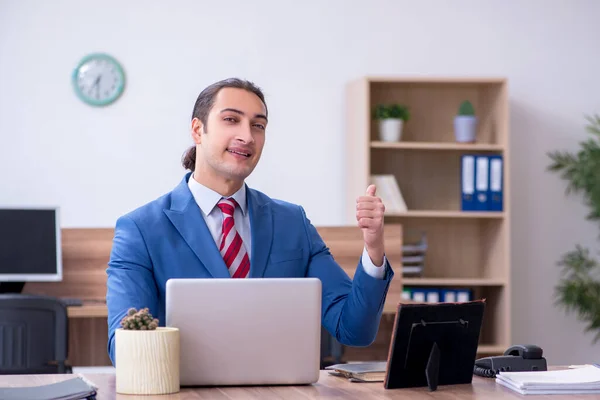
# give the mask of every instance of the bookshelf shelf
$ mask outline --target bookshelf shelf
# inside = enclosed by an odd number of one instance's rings
[[[413,234],[417,238],[426,235],[427,245],[421,278],[398,276],[403,286],[426,290],[468,288],[474,299],[485,298],[487,302],[481,336],[480,353],[502,353],[511,342],[510,265],[510,184],[507,173],[503,172],[503,186],[504,202],[502,211],[461,211],[461,159],[464,154],[502,155],[504,172],[510,169],[509,122],[507,80],[501,77],[434,77],[370,76],[351,81],[347,86],[346,121],[347,130],[346,201],[349,207],[346,213],[348,223],[355,223],[354,199],[362,194],[374,175],[393,177],[397,183],[408,212],[391,212],[395,207],[388,207],[384,223],[401,223],[405,238]],[[372,111],[376,105],[396,103],[408,106],[411,117],[404,124],[400,141],[386,143],[380,139],[378,121],[372,119]],[[469,100],[473,104],[478,121],[475,143],[458,143],[454,136],[454,119],[463,100]],[[384,324],[380,327],[382,344],[392,327]],[[381,194],[392,192],[389,185],[382,185]],[[383,311],[388,315],[395,312],[394,308]]]
[[[397,83],[401,83],[406,85],[419,83],[431,85],[432,84],[442,85],[446,84],[451,85],[458,85],[475,84],[479,85],[486,84],[504,84],[506,80],[504,77],[469,76],[459,77],[427,76],[411,76],[379,75],[374,76],[366,76],[363,80],[373,83],[382,83],[386,84]]]
[[[414,149],[431,150],[454,151],[471,151],[475,152],[480,151],[489,151],[500,152],[504,150],[504,146],[495,144],[467,144],[448,142],[447,143],[441,142],[411,142],[407,141],[403,142],[391,142],[372,141],[370,145],[372,149]]]
[[[438,286],[469,287],[496,286],[503,286],[507,283],[503,279],[495,278],[419,278],[402,278],[403,286]]]
[[[458,211],[434,210],[408,210],[407,212],[399,213],[386,213],[385,216],[390,218],[394,217],[399,218],[456,218],[479,219],[500,219],[505,217],[505,212],[492,212]]]

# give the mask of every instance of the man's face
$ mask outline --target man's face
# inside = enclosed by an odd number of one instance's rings
[[[198,145],[197,157],[201,158],[201,174],[214,174],[229,180],[244,180],[254,169],[260,158],[265,140],[265,132],[267,124],[266,110],[261,100],[254,94],[244,89],[230,88],[225,88],[220,90],[216,97],[212,108],[207,119],[207,124],[203,128],[200,121],[194,120],[192,124],[193,136]]]

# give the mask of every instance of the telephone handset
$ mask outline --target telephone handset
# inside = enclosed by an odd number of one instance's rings
[[[486,377],[495,377],[498,372],[507,371],[547,371],[547,365],[546,359],[542,357],[543,351],[540,347],[533,345],[515,345],[506,350],[503,356],[497,356],[481,358],[475,361],[474,372],[475,375]]]

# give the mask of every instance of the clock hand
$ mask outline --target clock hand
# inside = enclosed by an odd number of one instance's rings
[[[99,98],[100,93],[99,92],[100,89],[99,85],[102,75],[98,75],[98,76],[95,80],[93,86],[97,87],[96,88],[96,98]]]

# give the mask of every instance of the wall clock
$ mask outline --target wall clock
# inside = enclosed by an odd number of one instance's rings
[[[102,53],[94,53],[86,56],[81,60],[75,68],[72,75],[72,83],[77,96],[86,103],[93,106],[105,106],[114,102],[120,97],[124,90],[125,86],[125,75],[123,69],[118,61],[110,55]]]

